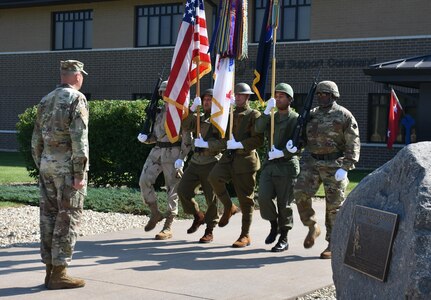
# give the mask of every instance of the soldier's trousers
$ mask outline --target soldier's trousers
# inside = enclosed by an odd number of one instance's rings
[[[154,187],[157,178],[162,171],[163,173],[167,190],[167,214],[176,216],[178,213],[178,202],[177,187],[180,179],[176,175],[176,170],[174,166],[175,160],[179,158],[180,147],[161,148],[156,145],[150,152],[143,167],[139,182],[141,193],[141,197],[146,204],[157,203],[157,198]]]
[[[252,221],[252,217],[254,209],[254,190],[256,182],[256,172],[243,173],[239,174],[234,173],[234,171],[230,163],[217,163],[209,174],[208,179],[217,197],[225,207],[225,209],[229,209],[232,204],[226,185],[232,180],[233,185],[239,201],[242,215],[242,222],[241,235],[248,235]]]
[[[205,215],[205,221],[209,229],[210,228],[214,228],[218,222],[217,200],[212,188],[208,180],[209,173],[217,162],[203,165],[199,165],[191,162],[186,169],[179,183],[177,192],[185,213],[194,215],[198,213],[200,209],[198,203],[194,200],[195,190],[199,185],[201,185],[207,204],[207,209]]]
[[[58,266],[62,265],[66,266],[70,264],[77,237],[77,231],[80,221],[82,215],[84,199],[86,192],[86,187],[80,190],[73,189],[73,178],[71,174],[59,176],[54,176],[41,173],[39,182],[40,188],[40,221],[41,243],[41,254],[42,262]]]
[[[274,167],[279,167],[274,164],[266,164],[261,172],[259,180],[258,199],[260,209],[260,213],[263,219],[270,221],[277,221],[280,231],[293,229],[293,214],[291,204],[294,200],[293,193],[293,189],[296,182],[296,178],[297,174],[289,174],[286,172],[285,176],[280,176],[274,175],[272,171]]]
[[[314,197],[322,182],[325,190],[326,209],[325,214],[326,239],[329,243],[333,226],[335,222],[336,215],[345,198],[345,191],[348,183],[348,179],[341,181],[335,181],[335,172],[339,167],[320,166],[314,163],[314,160],[306,160],[301,168],[301,171],[294,189],[294,196],[302,223],[306,226],[311,226],[316,223],[316,219],[315,212],[312,207],[312,197]]]

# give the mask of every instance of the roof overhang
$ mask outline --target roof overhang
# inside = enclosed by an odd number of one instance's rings
[[[371,80],[377,82],[419,89],[422,83],[431,83],[431,55],[424,56],[421,56],[391,61],[370,65],[368,69],[363,70],[365,74],[371,76]]]
[[[15,8],[34,7],[38,6],[61,5],[67,4],[88,3],[96,2],[109,1],[119,1],[117,0],[47,0],[43,1],[37,0],[3,0],[5,1],[0,1],[0,9]]]

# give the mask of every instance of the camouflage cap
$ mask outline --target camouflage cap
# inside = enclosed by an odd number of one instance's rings
[[[338,87],[335,82],[331,81],[323,81],[319,82],[316,88],[316,92],[328,93],[333,95],[335,98],[339,98],[340,97],[340,93],[339,92]]]
[[[63,71],[76,72],[80,72],[86,75],[88,75],[88,74],[84,69],[84,65],[82,62],[75,60],[68,60],[64,61],[61,61],[60,64],[60,70]]]

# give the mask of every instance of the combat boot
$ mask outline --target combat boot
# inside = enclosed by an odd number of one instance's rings
[[[319,226],[316,222],[314,225],[309,226],[309,231],[304,241],[304,244],[303,244],[306,249],[310,248],[314,245],[316,238],[320,235],[321,231]]]
[[[279,239],[277,243],[271,250],[273,252],[281,252],[287,250],[289,246],[287,236],[288,231],[286,230],[281,230]]]
[[[213,228],[206,228],[204,235],[201,239],[200,237],[199,243],[211,243],[209,242],[213,241]]]
[[[224,212],[222,216],[219,221],[218,225],[219,227],[223,227],[227,225],[229,223],[229,219],[235,214],[239,211],[238,207],[232,203],[231,207],[226,209],[225,207]]]
[[[251,244],[251,240],[248,234],[241,234],[237,241],[233,243],[232,247],[235,248],[242,248],[250,245]]]
[[[48,288],[48,284],[50,279],[53,267],[53,265],[51,264],[46,264],[46,274],[44,283],[46,288]]]
[[[200,211],[194,215],[194,220],[191,226],[187,231],[188,235],[189,234],[196,232],[201,225],[205,222],[205,214]]]
[[[328,247],[320,254],[320,258],[323,259],[330,259],[332,258],[332,254],[330,246],[330,243],[328,243]]]
[[[81,279],[71,277],[66,274],[66,266],[54,266],[48,283],[48,289],[54,290],[57,289],[64,289],[77,288],[84,287],[85,285],[85,281]]]
[[[171,227],[174,219],[174,215],[170,215],[166,217],[165,223],[163,228],[162,231],[157,234],[156,233],[155,239],[158,240],[164,240],[172,238],[172,232]]]
[[[270,221],[271,225],[271,229],[269,234],[266,238],[265,240],[265,244],[270,244],[274,242],[278,234],[278,225],[277,220],[273,220],[275,221]]]
[[[156,203],[151,203],[150,202],[149,207],[151,211],[151,216],[148,222],[144,228],[145,231],[147,232],[153,230],[159,221],[160,222],[164,218],[160,211],[159,211]]]

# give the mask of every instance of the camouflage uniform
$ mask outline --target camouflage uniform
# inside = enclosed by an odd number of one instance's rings
[[[195,149],[189,164],[182,177],[178,187],[178,192],[179,198],[184,208],[184,212],[196,216],[200,211],[198,204],[194,199],[195,191],[199,184],[201,185],[206,201],[208,207],[205,216],[205,222],[207,225],[207,232],[212,232],[218,221],[217,201],[212,188],[208,181],[208,175],[212,169],[221,157],[221,151],[226,148],[226,141],[222,139],[218,130],[210,122],[210,113],[200,115],[200,132],[203,139],[208,142],[208,148],[203,148]],[[182,124],[184,130],[196,132],[196,114],[189,114]]]
[[[330,237],[337,213],[345,197],[345,190],[348,183],[348,179],[336,181],[334,175],[339,167],[347,171],[354,169],[354,164],[359,160],[360,146],[358,125],[353,115],[345,108],[339,105],[334,101],[328,108],[317,107],[311,110],[310,115],[310,120],[306,126],[306,135],[305,139],[306,147],[311,156],[305,158],[294,190],[294,194],[302,223],[307,226],[314,226],[316,222],[315,212],[312,207],[312,198],[315,194],[323,181],[326,198],[326,214],[325,219],[326,231],[326,240],[330,243]]]
[[[225,150],[220,160],[215,166],[210,173],[208,179],[215,193],[224,206],[225,212],[230,209],[233,205],[227,190],[226,185],[228,182],[232,181],[234,187],[239,201],[242,214],[242,226],[240,238],[249,235],[250,228],[254,209],[254,190],[256,183],[256,173],[260,168],[260,161],[256,149],[263,145],[263,134],[255,132],[255,123],[260,114],[257,110],[251,109],[247,103],[244,107],[238,107],[234,110],[233,117],[233,135],[237,141],[242,143],[244,149],[230,150]]]
[[[166,109],[164,105],[156,117],[153,132],[145,143],[148,144],[155,144],[148,156],[143,167],[139,182],[142,198],[145,203],[149,205],[153,204],[157,204],[157,197],[153,186],[158,176],[162,171],[164,176],[168,199],[167,216],[175,217],[178,213],[178,202],[177,187],[180,179],[174,166],[174,162],[179,158],[185,160],[191,148],[191,138],[190,133],[183,132],[181,141],[174,143],[170,143],[164,127],[166,116]]]
[[[32,146],[32,155],[40,173],[40,215],[41,249],[42,260],[46,265],[65,266],[70,264],[77,236],[77,230],[82,213],[84,198],[86,194],[86,185],[80,190],[73,189],[74,179],[86,179],[89,163],[88,126],[89,114],[87,100],[82,93],[68,85],[63,84],[42,99],[37,110],[37,116],[31,142]]]
[[[270,221],[277,220],[279,231],[289,231],[293,226],[293,217],[291,205],[293,201],[293,190],[299,171],[299,160],[297,154],[292,154],[287,151],[285,146],[288,140],[292,135],[295,128],[298,114],[291,109],[287,115],[282,115],[277,112],[274,115],[274,148],[283,150],[284,156],[280,158],[271,160],[265,160],[259,179],[258,200],[260,208],[260,213],[263,219]],[[256,120],[256,132],[264,132],[269,141],[270,127],[270,116],[263,114]],[[276,198],[276,206],[273,200]]]

